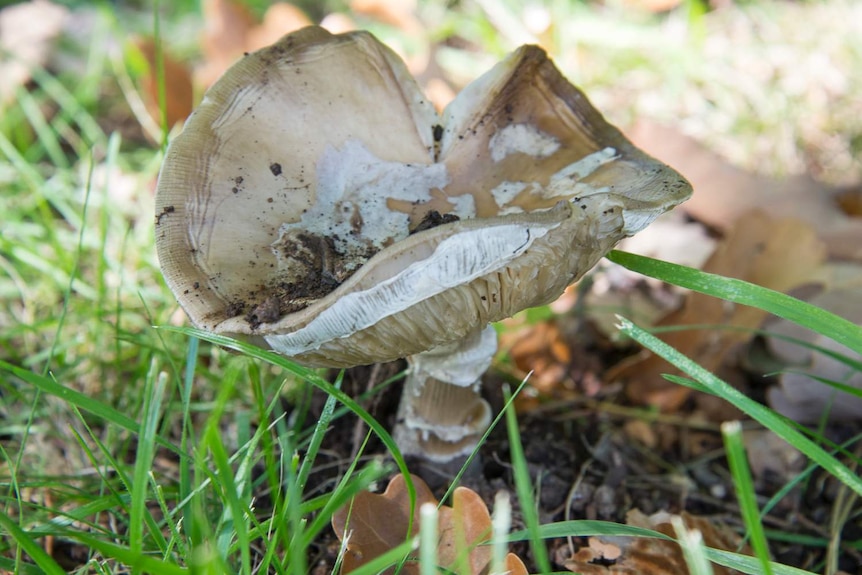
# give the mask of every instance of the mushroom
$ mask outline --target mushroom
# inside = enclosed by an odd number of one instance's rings
[[[490,323],[555,299],[621,239],[635,233],[690,195],[691,187],[678,173],[638,150],[563,77],[540,47],[525,45],[467,87],[439,116],[400,59],[367,31],[335,35],[310,26],[240,60],[215,83],[168,149],[157,187],[156,244],[164,277],[194,325],[217,333],[246,338],[309,366],[341,368],[408,357],[410,365],[395,436],[403,450],[433,460],[447,460],[471,450],[490,421],[490,407],[479,397],[478,383],[497,348]]]

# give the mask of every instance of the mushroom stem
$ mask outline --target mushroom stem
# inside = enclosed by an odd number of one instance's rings
[[[416,455],[431,461],[447,462],[472,451],[491,421],[491,409],[487,402],[480,397],[481,376],[488,368],[497,349],[496,331],[489,325],[483,329],[472,332],[461,341],[411,356],[409,360],[411,365],[405,384],[398,415],[398,422],[394,435],[403,454]]]

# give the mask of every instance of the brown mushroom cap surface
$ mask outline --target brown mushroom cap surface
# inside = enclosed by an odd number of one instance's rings
[[[464,90],[439,117],[395,54],[365,31],[338,35],[310,26],[238,61],[211,89],[168,150],[157,189],[156,242],[165,279],[196,326],[221,333],[247,336],[310,365],[341,367],[397,359],[455,341],[486,324],[554,299],[618,242],[690,196],[690,186],[679,174],[636,149],[590,105],[585,96],[562,76],[539,47],[524,46]]]

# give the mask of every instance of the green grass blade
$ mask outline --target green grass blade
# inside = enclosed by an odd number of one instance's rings
[[[739,571],[748,575],[764,575],[763,566],[758,558],[727,551],[710,548],[706,548],[706,553],[708,557],[713,563]],[[773,562],[769,562],[772,575],[812,575],[811,571]]]
[[[34,97],[26,90],[19,88],[16,92],[17,101],[37,136],[38,141],[50,161],[58,168],[65,169],[70,167],[69,163],[56,136],[56,134],[49,124]]]
[[[190,445],[194,443],[192,435],[194,427],[191,412],[191,398],[195,375],[199,345],[199,339],[190,337],[187,344],[185,369],[183,374],[181,392],[182,419],[181,442],[181,452],[189,453]],[[178,502],[187,500],[191,496],[192,488],[191,458],[180,458],[179,467],[179,481],[177,497]],[[190,528],[193,517],[189,506],[183,506],[180,511],[182,515],[182,525],[186,538],[190,536]]]
[[[136,554],[142,554],[145,547],[143,529],[146,521],[145,516],[150,513],[146,508],[147,498],[149,491],[149,478],[155,451],[155,439],[168,375],[164,373],[157,373],[157,368],[154,362],[148,377],[144,398],[143,417],[143,425],[138,439],[134,472],[131,488],[131,504],[129,514],[129,536],[130,552]]]
[[[798,324],[826,336],[858,353],[862,354],[862,327],[830,312],[787,295],[741,280],[721,276],[704,272],[691,268],[625,252],[614,250],[606,257],[611,261],[636,272],[682,287],[729,301],[758,308]]]
[[[585,520],[572,520],[541,525],[538,529],[538,534],[542,539],[573,537],[601,536],[644,537],[654,538],[669,541],[675,541],[675,539],[657,531],[644,528],[601,521]],[[756,558],[732,552],[708,548],[705,553],[711,562],[737,570],[748,575],[763,575],[763,569],[760,561]],[[773,575],[813,575],[809,571],[777,563],[771,561],[770,565]],[[511,533],[508,539],[510,542],[530,540],[531,534],[527,529]]]
[[[540,525],[538,532],[541,538],[585,537],[590,536],[611,536],[650,537],[673,541],[673,538],[656,531],[644,528],[602,521],[590,520],[571,520]],[[512,532],[508,537],[508,541],[513,542],[528,540],[530,536],[529,531],[525,529]]]
[[[397,445],[385,428],[353,399],[341,390],[336,388],[312,370],[297,365],[284,356],[228,337],[197,329],[185,327],[159,326],[159,329],[179,333],[198,338],[223,347],[237,351],[247,356],[252,357],[281,368],[287,372],[296,375],[329,395],[334,397],[364,421],[379,438],[389,451],[399,469],[405,477],[405,484],[410,496],[411,502],[415,502],[416,492],[405,461]]]
[[[168,561],[162,560],[139,551],[135,551],[129,548],[102,540],[81,532],[69,532],[69,536],[98,551],[104,556],[113,558],[127,566],[134,572],[139,572],[163,575],[187,575],[189,570]]]
[[[248,535],[247,517],[248,507],[240,496],[240,491],[234,478],[227,454],[222,444],[218,426],[212,424],[207,431],[205,441],[216,467],[221,495],[226,500],[224,533],[230,532],[235,538],[241,554],[242,568],[239,572],[247,574],[251,572],[250,542]],[[227,545],[224,545],[223,557],[227,557]]]
[[[313,465],[331,421],[336,404],[336,398],[333,396],[328,396],[325,404],[314,430],[308,449],[307,449],[297,476],[297,488],[300,494],[304,493],[307,481],[312,469]],[[342,379],[341,374],[334,385],[338,389],[340,389]]]
[[[387,551],[366,564],[350,572],[350,575],[376,575],[381,572],[390,567],[400,564],[405,556],[417,547],[417,543],[415,539],[411,539],[406,541],[398,546]]]
[[[620,328],[623,333],[675,366],[695,380],[697,388],[717,396],[727,401],[778,435],[806,455],[856,492],[862,495],[862,479],[855,473],[797,430],[779,414],[749,398],[664,342],[625,319],[620,318]],[[665,376],[671,381],[685,385],[690,384],[683,378],[672,376]]]
[[[0,526],[9,534],[14,538],[22,550],[27,553],[40,568],[48,575],[65,575],[66,572],[32,539],[28,533],[4,513],[0,512]]]
[[[772,575],[768,545],[760,518],[760,512],[757,505],[754,486],[743,442],[740,421],[733,421],[723,423],[722,429],[728,461],[741,513],[756,556],[759,559],[765,575]]]
[[[116,425],[121,428],[135,433],[139,433],[139,426],[134,420],[113,408],[97,400],[77,391],[62,385],[48,377],[42,376],[4,361],[0,359],[0,368],[12,374],[26,383],[43,392],[56,397],[66,402],[92,414],[108,423]]]
[[[513,469],[516,491],[529,536],[532,552],[538,567],[541,573],[550,573],[551,569],[546,545],[542,539],[539,531],[540,525],[526,460],[521,442],[517,419],[514,407],[510,406],[506,411],[506,418],[510,449],[511,462]],[[512,398],[508,390],[504,388],[504,397],[507,402]]]
[[[677,539],[680,546],[690,575],[713,575],[713,570],[707,555],[702,533],[695,529],[688,529],[683,520],[680,516],[672,516],[671,523],[677,536]]]
[[[0,557],[0,572],[14,573],[16,575],[45,575],[46,571],[38,566],[18,561],[4,557]]]

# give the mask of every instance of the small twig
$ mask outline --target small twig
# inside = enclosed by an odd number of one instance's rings
[[[584,479],[588,469],[593,462],[593,458],[589,458],[582,464],[577,477],[567,495],[564,505],[565,505],[564,516],[565,521],[571,521],[571,505],[576,493]],[[570,552],[570,556],[574,556],[576,552],[574,548],[573,536],[568,536],[567,541]]]
[[[353,432],[350,460],[353,460],[357,455],[360,447],[363,443],[366,431],[364,422],[360,419],[357,419]],[[365,389],[365,394],[370,393],[377,384],[381,369],[382,364],[377,363],[372,366]],[[379,394],[371,398],[371,403],[369,411],[372,411],[379,399]]]

